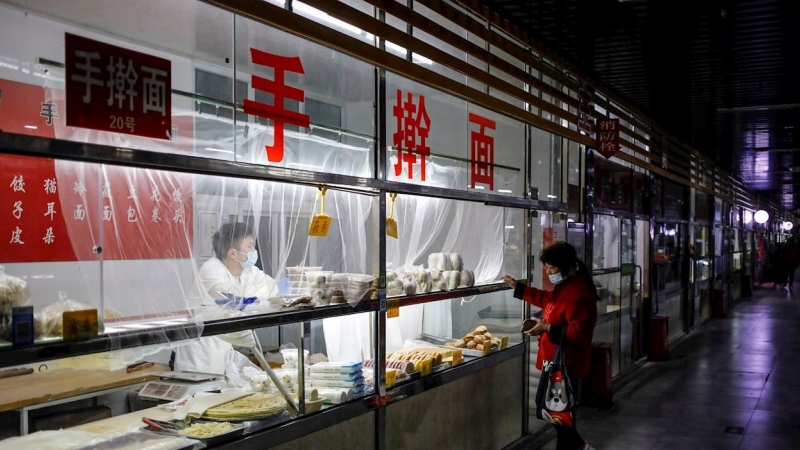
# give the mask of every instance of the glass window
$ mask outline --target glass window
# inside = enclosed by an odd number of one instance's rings
[[[332,50],[250,20],[236,17],[236,60],[237,72],[252,80],[260,79],[275,80],[277,76],[283,77],[287,89],[300,89],[301,97],[290,97],[287,90],[281,91],[280,105],[275,104],[276,93],[267,88],[256,89],[251,82],[252,96],[251,111],[246,120],[237,120],[231,125],[235,131],[236,160],[246,162],[275,165],[283,167],[365,177],[373,176],[374,126],[374,71],[372,66]],[[254,114],[257,108],[284,108],[286,119],[276,121],[273,112]]]
[[[555,135],[534,127],[530,127],[531,155],[531,161],[530,174],[531,178],[530,185],[538,191],[538,200],[561,202],[562,154],[565,146],[571,142]]]
[[[231,159],[233,131],[231,119],[233,102],[243,97],[233,95],[231,83],[233,72],[229,62],[233,56],[233,15],[213,6],[188,0],[176,1],[154,5],[139,3],[126,5],[124,14],[119,17],[109,15],[108,8],[65,8],[55,4],[26,4],[22,10],[0,4],[0,29],[15,39],[4,39],[0,49],[3,59],[0,69],[0,88],[5,95],[4,109],[0,114],[0,128],[7,132],[168,153],[190,154],[196,151],[202,156],[221,159]],[[65,71],[65,33],[72,34],[170,61],[170,85],[165,88],[171,100],[171,132],[162,139],[140,137],[124,132],[119,133],[67,126]],[[108,89],[102,84],[91,89],[93,103],[108,97]],[[49,105],[50,117],[41,116],[43,104]],[[143,96],[138,91],[133,103],[141,102]],[[11,92],[21,94],[14,100],[8,97]],[[148,23],[147,28],[131,25],[136,23]],[[220,152],[206,151],[206,147],[224,150]],[[154,16],[171,20],[153,21]],[[108,127],[105,121],[98,126]]]

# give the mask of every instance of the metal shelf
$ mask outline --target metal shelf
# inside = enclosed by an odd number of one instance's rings
[[[379,303],[375,301],[363,301],[354,308],[346,304],[308,309],[216,320],[203,323],[188,322],[180,325],[160,326],[146,329],[101,335],[84,341],[65,341],[59,340],[40,342],[26,347],[15,347],[9,346],[0,348],[0,368],[34,363],[61,358],[167,343],[207,336],[211,336],[243,330],[262,328],[286,324],[341,316],[378,310]]]
[[[400,300],[400,307],[434,302],[451,299],[484,294],[503,291],[512,289],[503,282],[498,282],[489,284],[447,291],[414,295],[405,297],[393,297],[388,300]]]
[[[346,304],[249,316],[215,320],[199,324],[192,322],[177,325],[163,326],[102,335],[88,340],[68,342],[60,340],[46,341],[23,347],[0,347],[0,368],[28,364],[62,358],[150,345],[162,344],[201,337],[218,335],[242,330],[255,329],[348,315],[379,310],[380,303],[376,301],[363,301],[354,308]],[[507,290],[511,290],[503,283],[492,284],[442,292],[399,298],[401,307]]]

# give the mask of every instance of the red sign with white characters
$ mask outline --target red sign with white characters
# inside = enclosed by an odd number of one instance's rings
[[[421,181],[426,181],[426,159],[430,154],[430,149],[426,143],[432,124],[425,105],[425,96],[420,95],[418,104],[414,102],[413,93],[407,91],[405,102],[403,98],[403,91],[397,88],[396,95],[396,103],[393,109],[393,115],[396,120],[396,130],[393,136],[393,143],[398,152],[394,175],[399,176],[403,173],[403,164],[407,164],[407,173],[408,179],[413,179],[414,173],[414,167],[418,160],[417,155],[419,155],[421,167]]]
[[[488,185],[490,190],[494,190],[494,137],[486,134],[487,130],[495,130],[496,126],[496,122],[492,120],[473,113],[469,113],[469,123],[478,125],[478,131],[470,131],[470,143],[471,151],[470,155],[471,173],[471,187],[475,189],[476,183]]]
[[[273,122],[274,134],[273,144],[266,147],[268,162],[282,162],[284,155],[284,125],[288,124],[306,128],[310,127],[310,119],[307,115],[285,109],[285,99],[289,99],[299,102],[305,102],[304,90],[285,85],[285,75],[287,71],[292,73],[305,74],[300,57],[288,57],[270,54],[251,47],[251,56],[253,64],[272,68],[274,72],[273,81],[253,74],[252,79],[253,88],[273,95],[273,106],[247,99],[244,100],[243,109],[246,114],[252,115],[268,119]]]
[[[102,246],[104,259],[111,260],[190,258],[193,235],[191,175],[117,166],[103,166],[77,162],[5,155],[0,155],[0,236],[4,241],[1,262],[32,262],[90,260],[97,258],[93,251],[95,246]]]
[[[602,119],[597,121],[597,149],[604,157],[608,159],[619,151],[620,145],[619,119]]]
[[[65,37],[66,105],[67,126],[72,126],[160,139],[171,139],[171,61],[67,33]]]
[[[77,260],[68,235],[64,214],[59,197],[59,188],[53,160],[28,158],[6,155],[1,155],[0,160],[0,240],[3,250],[1,262],[67,261]]]

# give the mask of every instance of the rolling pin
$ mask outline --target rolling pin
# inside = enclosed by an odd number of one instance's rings
[[[0,371],[0,379],[4,378],[8,378],[23,375],[30,374],[35,371],[31,368],[19,368],[15,369],[12,369]]]

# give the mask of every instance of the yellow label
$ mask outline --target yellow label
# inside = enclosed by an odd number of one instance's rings
[[[386,219],[386,232],[387,236],[397,239],[398,239],[399,234],[398,233],[398,228],[396,220],[390,217]]]
[[[491,342],[492,341],[488,340],[484,343],[483,348],[483,356],[484,356],[488,355],[491,351]]]
[[[90,310],[70,311],[63,313],[63,340],[79,340],[92,338],[98,336],[98,312],[95,308]]]
[[[385,375],[386,383],[387,388],[390,388],[394,386],[396,382],[396,371],[394,370],[387,370]]]
[[[314,237],[324,237],[328,234],[332,220],[331,216],[324,214],[316,214],[313,218],[310,226],[308,235]]]
[[[500,349],[504,350],[507,349],[509,340],[509,338],[508,336],[504,336],[501,338]]]
[[[387,318],[395,318],[399,317],[399,313],[400,303],[399,299],[393,299],[387,300]]]

